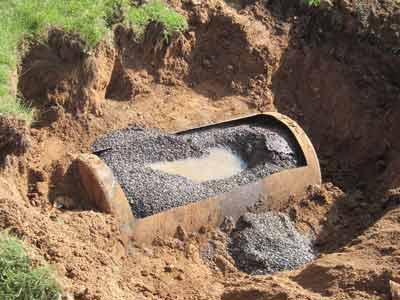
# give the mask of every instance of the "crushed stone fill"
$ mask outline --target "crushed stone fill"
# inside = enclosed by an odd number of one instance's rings
[[[257,214],[247,213],[238,220],[236,228],[231,235],[230,252],[235,261],[238,268],[247,273],[254,275],[262,275],[287,270],[291,270],[301,266],[313,260],[315,256],[312,246],[311,241],[297,231],[288,216],[280,213],[268,212],[269,213]]]
[[[215,127],[180,135],[166,134],[158,130],[132,127],[116,131],[97,140],[92,147],[93,152],[103,159],[112,170],[119,182],[129,201],[135,216],[140,218],[152,215],[168,209],[180,206],[230,191],[235,188],[255,181],[261,178],[285,169],[294,168],[302,164],[302,156],[297,153],[296,143],[293,137],[282,128],[276,126],[266,127],[262,125],[253,124],[227,127]],[[152,168],[148,165],[161,162],[172,162],[186,159],[208,157],[215,148],[226,149],[238,157],[246,164],[246,168],[232,176],[226,178],[197,182],[187,177],[173,174]],[[201,172],[202,167],[196,171]]]

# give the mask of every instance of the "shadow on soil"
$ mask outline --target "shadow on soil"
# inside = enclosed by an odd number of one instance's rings
[[[394,128],[398,128],[396,120],[400,90],[400,57],[387,52],[369,35],[358,35],[355,28],[351,28],[350,32],[344,31],[345,18],[352,17],[335,10],[330,13],[318,11],[299,15],[290,30],[288,47],[282,58],[280,66],[272,77],[272,91],[275,97],[275,105],[278,111],[291,117],[301,125],[307,133],[316,149],[320,160],[324,182],[332,182],[347,192],[335,202],[326,215],[326,224],[318,235],[316,243],[321,252],[331,252],[348,245],[373,224],[388,210],[399,204],[398,198],[385,196],[387,190],[399,185],[400,181],[391,176],[400,147]]]

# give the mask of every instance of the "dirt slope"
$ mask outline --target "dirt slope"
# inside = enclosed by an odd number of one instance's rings
[[[19,91],[39,109],[38,119],[29,130],[20,124],[10,131],[11,121],[1,121],[0,135],[11,137],[1,150],[2,162],[0,182],[0,226],[26,239],[50,263],[54,265],[67,294],[79,299],[239,299],[390,299],[389,280],[400,281],[400,223],[399,192],[395,189],[400,184],[397,134],[400,90],[400,60],[399,54],[400,6],[394,1],[324,1],[321,9],[306,8],[291,0],[263,1],[169,1],[189,18],[190,31],[168,45],[159,42],[160,28],[156,25],[149,26],[143,44],[135,43],[128,29],[117,27],[115,45],[101,44],[90,61],[76,59],[73,44],[55,32],[46,52],[37,44],[25,58],[20,71]],[[296,271],[252,277],[238,271],[224,248],[228,238],[222,232],[209,230],[188,236],[181,240],[158,241],[149,248],[133,247],[126,254],[121,244],[115,220],[107,215],[79,209],[82,200],[68,173],[69,164],[78,153],[87,151],[96,137],[131,124],[175,130],[226,119],[248,113],[275,109],[289,115],[301,123],[318,149],[325,180],[334,182],[311,188],[307,198],[295,200],[281,210],[288,213],[301,231],[314,238],[321,255],[313,262]],[[22,143],[28,152],[13,150]]]

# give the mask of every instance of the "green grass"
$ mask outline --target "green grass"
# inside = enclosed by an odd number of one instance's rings
[[[32,114],[27,105],[24,105],[22,101],[12,97],[9,89],[11,73],[14,71],[19,61],[20,46],[22,40],[39,39],[43,37],[47,30],[51,27],[58,27],[63,29],[68,32],[79,32],[83,40],[87,42],[88,47],[94,47],[110,29],[106,25],[105,18],[108,11],[106,7],[117,0],[105,0],[101,1],[83,0],[71,0],[67,1],[59,0],[0,0],[0,29],[0,114],[5,115],[13,115],[19,118],[26,119],[29,123],[32,118]]]
[[[58,300],[60,295],[60,288],[48,267],[41,267],[33,268],[30,260],[21,241],[5,234],[0,234],[0,299],[5,300]]]
[[[304,2],[310,6],[319,6],[320,4],[320,0],[303,0]]]
[[[13,97],[9,95],[7,95],[3,97],[0,97],[0,115],[4,115],[13,116],[19,119],[23,119],[24,120],[29,124],[31,123],[33,118],[32,111],[28,104],[27,104],[22,100],[18,98]]]
[[[141,7],[129,7],[129,0],[0,0],[0,115],[13,115],[28,121],[32,118],[32,114],[27,106],[21,101],[12,96],[9,88],[11,75],[19,63],[21,52],[21,41],[28,41],[34,39],[41,39],[46,43],[46,33],[49,28],[59,28],[67,32],[78,33],[89,49],[94,47],[108,34],[112,32],[111,25],[116,9],[122,10],[122,14],[126,15],[133,28],[142,34],[146,25],[152,21],[158,21],[165,24],[164,36],[168,38],[173,32],[186,30],[187,26],[186,19],[161,1],[153,1]]]
[[[127,19],[130,23],[134,31],[140,36],[142,36],[145,30],[147,25],[151,22],[158,22],[163,24],[165,28],[163,34],[165,39],[168,41],[173,34],[177,32],[182,32],[188,29],[188,25],[187,21],[185,17],[166,5],[163,1],[159,0],[153,0],[146,4],[139,7],[131,7],[127,14]]]

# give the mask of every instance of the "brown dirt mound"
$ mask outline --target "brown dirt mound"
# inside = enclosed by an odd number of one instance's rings
[[[7,156],[11,154],[18,155],[25,153],[28,149],[30,145],[30,134],[29,129],[24,121],[19,120],[2,116],[0,116],[0,163],[3,164]]]
[[[38,106],[43,114],[42,119],[46,118],[48,114],[45,114],[54,106],[62,106],[65,110],[82,113],[86,111],[99,112],[99,102],[104,99],[106,90],[111,77],[111,73],[114,63],[114,51],[111,45],[105,43],[100,43],[98,47],[89,55],[85,53],[84,46],[78,37],[68,35],[57,30],[49,31],[47,45],[40,43],[34,44],[23,60],[19,78],[19,89],[24,98],[31,100],[34,106]],[[53,120],[54,113],[49,117]]]
[[[132,31],[120,26],[115,29],[117,53],[118,53],[111,81],[107,91],[107,97],[118,100],[131,100],[139,94],[148,92],[148,85],[153,82],[174,86],[184,84],[209,97],[216,99],[231,95],[243,95],[250,96],[253,101],[261,103],[266,94],[264,93],[268,75],[269,49],[265,40],[269,35],[262,24],[254,20],[250,23],[248,19],[237,14],[226,6],[222,11],[218,10],[212,5],[206,5],[189,12],[189,20],[194,29],[183,36],[173,38],[170,44],[160,38],[163,26],[152,22],[147,28],[142,42],[137,42]]]

